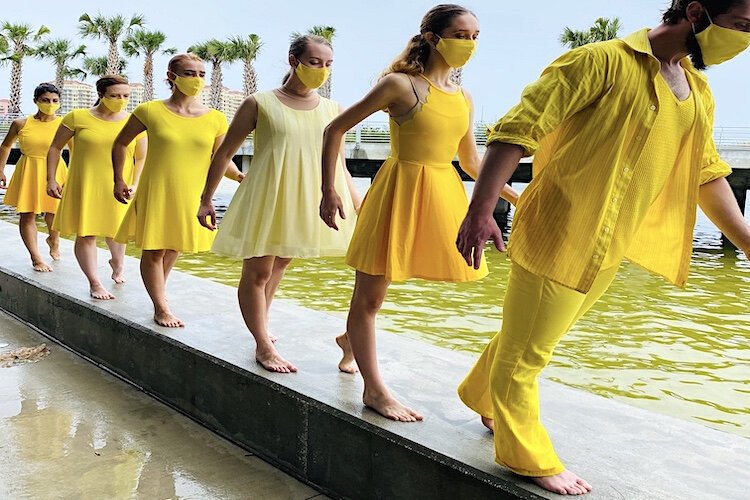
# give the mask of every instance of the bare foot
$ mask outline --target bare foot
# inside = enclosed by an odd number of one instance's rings
[[[159,325],[165,327],[171,328],[175,328],[184,327],[185,323],[181,320],[172,314],[171,311],[163,311],[161,312],[156,312],[154,315],[154,321]]]
[[[104,300],[111,300],[115,299],[115,296],[104,288],[101,284],[91,286],[90,291],[90,296],[95,299]]]
[[[531,480],[540,487],[549,491],[562,495],[582,495],[592,491],[592,486],[583,479],[579,477],[571,471],[566,470],[561,473],[553,476],[537,477],[532,477]]]
[[[274,343],[278,340],[276,336],[270,333],[268,334],[269,340],[273,343]]]
[[[266,348],[256,348],[256,360],[266,370],[277,373],[292,373],[297,372],[297,367],[282,357],[272,344]]]
[[[404,405],[394,398],[388,392],[373,394],[369,394],[366,392],[363,396],[363,401],[366,406],[372,409],[381,415],[389,419],[402,422],[414,422],[423,420],[423,416],[412,409]]]
[[[343,356],[338,365],[340,371],[347,373],[353,374],[359,371],[356,361],[354,358],[346,333],[343,334],[335,338],[337,345],[343,350]]]
[[[38,272],[52,272],[53,268],[41,259],[32,259],[32,265],[34,270]]]
[[[121,262],[115,264],[114,259],[111,259],[108,261],[113,271],[111,277],[111,278],[115,283],[120,284],[125,283],[125,281],[123,273],[124,269],[124,264]]]
[[[481,417],[481,421],[484,426],[490,430],[490,432],[494,433],[494,420],[490,418],[482,416]]]
[[[49,236],[45,239],[50,249],[50,255],[54,261],[60,260],[59,242],[59,238],[53,238]]]

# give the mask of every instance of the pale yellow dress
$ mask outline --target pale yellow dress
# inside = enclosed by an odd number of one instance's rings
[[[484,258],[478,271],[468,266],[456,248],[458,229],[467,212],[468,202],[464,186],[452,162],[457,153],[460,142],[470,128],[470,104],[461,90],[451,93],[443,90],[430,83],[429,94],[410,119],[400,124],[391,118],[390,123],[391,153],[379,170],[362,204],[355,231],[346,258],[347,264],[366,274],[383,276],[391,281],[419,278],[430,280],[460,282],[480,279],[488,273]]]
[[[62,119],[58,117],[50,121],[40,121],[32,116],[27,117],[23,127],[19,130],[17,139],[22,155],[17,163],[6,192],[3,203],[15,207],[18,213],[56,213],[59,205],[59,200],[48,195],[46,191],[47,183],[47,173],[46,156]],[[67,167],[61,158],[56,173],[56,180],[61,186],[65,183],[67,175]]]
[[[164,102],[160,100],[143,103],[134,110],[133,115],[146,126],[148,137],[148,150],[144,167],[135,196],[131,203],[116,239],[122,243],[134,237],[136,245],[145,250],[158,250],[167,249],[182,252],[195,252],[208,251],[213,241],[214,233],[200,225],[196,216],[200,205],[200,196],[203,189],[210,164],[215,140],[226,133],[228,127],[226,116],[213,109],[198,117],[184,117],[169,110]]]
[[[261,92],[254,95],[259,110],[254,137],[254,155],[247,175],[240,185],[229,206],[219,228],[212,250],[217,253],[242,259],[268,255],[291,258],[298,257],[341,256],[345,254],[354,229],[356,217],[342,162],[337,163],[335,186],[343,201],[347,219],[339,221],[339,231],[332,230],[319,218],[322,144],[324,130],[327,124],[339,114],[339,104],[322,97],[316,108],[309,110],[296,110],[283,104],[273,92]]]
[[[62,119],[62,125],[74,133],[74,147],[71,153],[69,175],[63,190],[62,201],[53,223],[53,228],[66,235],[115,237],[127,210],[127,205],[118,202],[113,195],[114,183],[111,157],[114,140],[125,124],[129,116],[120,121],[107,121],[93,115],[89,109],[78,109],[70,112]],[[133,183],[134,169],[135,140],[128,147],[123,173],[124,179],[129,185]]]

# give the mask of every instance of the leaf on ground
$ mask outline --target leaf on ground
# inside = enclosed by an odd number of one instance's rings
[[[7,352],[0,353],[0,367],[6,368],[18,364],[36,362],[48,356],[50,352],[46,344],[41,344],[34,347],[23,347]]]

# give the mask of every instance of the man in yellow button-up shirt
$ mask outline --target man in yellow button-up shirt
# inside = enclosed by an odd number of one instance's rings
[[[457,246],[469,265],[478,266],[486,240],[491,239],[502,250],[502,236],[491,215],[498,194],[523,157],[534,154],[534,180],[520,197],[508,248],[512,264],[504,306],[503,326],[458,390],[461,398],[495,433],[496,461],[553,492],[578,495],[590,491],[592,486],[562,466],[539,419],[537,376],[549,360],[558,341],[606,290],[624,256],[680,286],[686,284],[697,205],[744,252],[750,255],[750,233],[725,177],[732,171],[718,156],[712,138],[714,103],[707,81],[699,70],[732,58],[750,45],[750,0],[675,0],[658,28],[634,33],[624,39],[587,45],[564,54],[545,70],[539,80],[525,88],[520,102],[497,123],[488,138],[488,147],[466,219],[458,235]]]

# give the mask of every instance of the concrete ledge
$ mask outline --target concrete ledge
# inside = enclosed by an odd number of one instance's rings
[[[338,353],[332,338],[342,330],[345,319],[312,311],[281,300],[274,303],[270,328],[280,337],[278,348],[301,368],[297,375],[268,374],[254,363],[254,348],[236,307],[235,289],[178,272],[170,278],[170,302],[189,327],[178,330],[163,329],[151,323],[151,305],[140,282],[135,258],[127,260],[126,271],[130,283],[113,289],[119,299],[105,302],[88,299],[86,282],[73,257],[70,242],[63,242],[63,258],[50,274],[34,273],[14,225],[0,222],[0,306],[199,421],[207,427],[262,456],[270,462],[333,497],[360,499],[403,498],[411,499],[556,498],[493,464],[491,439],[474,415],[455,398],[455,387],[472,363],[471,357],[384,332],[379,339],[384,376],[398,394],[427,415],[422,424],[401,424],[385,420],[360,406],[361,380],[337,371]],[[593,483],[596,491],[588,498],[702,498],[743,498],[750,478],[750,440],[648,412],[545,381],[542,387],[545,419],[566,463]]]

